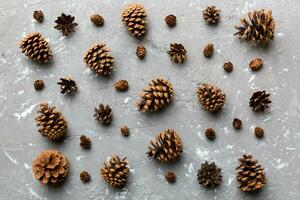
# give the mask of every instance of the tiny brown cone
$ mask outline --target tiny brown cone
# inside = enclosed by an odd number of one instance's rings
[[[220,16],[220,11],[222,11],[218,9],[214,6],[209,6],[211,7],[208,7],[202,12],[204,20],[208,23],[213,24],[217,24],[219,20]]]
[[[96,120],[105,125],[107,125],[111,123],[113,116],[112,110],[109,105],[107,105],[99,104],[99,107],[94,109],[95,111],[94,115],[95,119]]]

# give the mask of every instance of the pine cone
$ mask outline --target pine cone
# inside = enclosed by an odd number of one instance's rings
[[[169,15],[165,17],[165,21],[168,26],[171,27],[177,26],[176,25],[176,20],[177,22],[176,17],[175,15]]]
[[[57,24],[54,28],[58,30],[61,30],[64,36],[66,36],[73,32],[75,32],[75,28],[78,24],[74,22],[75,18],[75,17],[70,15],[66,15],[63,13],[55,21],[56,25]]]
[[[244,155],[238,160],[240,161],[240,165],[236,168],[237,170],[236,178],[238,183],[240,184],[238,186],[242,192],[254,192],[259,190],[262,189],[267,182],[267,179],[266,179],[264,170],[262,166],[257,164],[259,162],[256,160],[252,159],[252,155]]]
[[[199,184],[203,186],[204,187],[216,187],[221,184],[222,180],[221,169],[216,166],[214,162],[210,163],[210,164],[206,161],[205,163],[201,164],[201,168],[198,171],[197,175]]]
[[[258,111],[262,111],[262,112],[269,108],[269,105],[267,104],[271,103],[271,100],[269,99],[270,95],[264,91],[257,91],[256,93],[255,91],[250,99],[249,106],[253,108],[251,109],[256,112]]]
[[[112,110],[109,105],[104,106],[103,104],[99,104],[99,108],[95,108],[95,112],[94,116],[96,120],[97,120],[103,124],[107,124],[107,125],[111,123],[113,115],[112,117]]]
[[[44,15],[42,11],[40,10],[38,11],[34,11],[33,16],[34,19],[41,23],[43,21]]]
[[[137,57],[141,58],[139,59],[144,59],[144,58],[146,55],[146,48],[142,45],[138,46],[136,49],[136,53]]]
[[[36,80],[34,83],[34,88],[38,91],[42,90],[44,88],[44,84],[43,80]]]
[[[170,171],[169,171],[165,173],[165,179],[170,183],[174,183],[176,180],[176,176],[174,172]]]
[[[208,139],[213,140],[214,140],[216,136],[215,132],[213,128],[208,128],[205,130],[205,134]]]
[[[226,62],[228,63],[224,63],[223,68],[225,71],[229,73],[232,72],[233,68],[233,64],[230,62]]]
[[[211,7],[207,7],[206,9],[202,11],[203,17],[205,21],[211,24],[215,24],[218,23],[220,15],[220,11],[222,11],[218,9],[214,6],[209,6]]]
[[[204,47],[203,52],[204,56],[208,58],[212,57],[214,52],[214,47],[212,43],[209,43]]]
[[[179,157],[183,150],[183,146],[182,145],[180,136],[174,130],[170,129],[167,130],[162,132],[157,135],[155,141],[150,141],[150,145],[149,145],[147,153],[148,157],[153,157],[157,160],[163,162],[168,162],[173,160]]]
[[[129,175],[129,168],[127,167],[128,163],[129,162],[125,159],[127,158],[121,159],[117,156],[112,156],[112,158],[104,163],[101,169],[101,175],[104,180],[110,185],[114,187],[120,187],[124,186],[127,181],[127,179]]]
[[[244,18],[241,19],[241,25],[235,27],[238,31],[233,35],[238,35],[240,39],[241,39],[247,42],[251,42],[254,44],[260,44],[264,45],[268,43],[269,41],[274,39],[275,26],[275,22],[272,15],[272,10],[265,11],[264,9],[260,9],[262,10],[253,11],[248,13],[249,21]]]
[[[152,80],[149,84],[148,86],[144,87],[143,91],[139,94],[139,98],[137,102],[137,106],[139,111],[146,112],[155,112],[169,104],[173,99],[174,96],[173,92],[173,88],[171,82],[162,78],[157,78],[159,79]]]
[[[211,112],[215,112],[221,109],[223,106],[225,102],[226,96],[222,91],[221,89],[216,86],[209,84],[203,83],[205,84],[201,84],[197,89],[197,94],[199,102],[202,104],[203,108]]]
[[[44,184],[56,184],[60,183],[64,181],[68,173],[69,168],[69,164],[65,156],[59,152],[55,150],[46,150],[41,153],[37,156],[33,162],[33,166],[32,167],[34,175],[35,178]]]
[[[254,133],[257,138],[263,138],[264,134],[264,129],[261,128],[261,127],[257,127],[254,129]]]
[[[32,60],[37,62],[41,64],[46,63],[50,61],[52,57],[52,52],[50,49],[49,43],[48,43],[42,35],[42,34],[37,32],[33,32],[26,36],[20,41],[19,46],[22,52],[23,53],[29,58]]]
[[[110,53],[110,51],[106,46],[106,44],[102,43],[98,44],[97,44],[90,48],[84,57],[84,61],[87,66],[88,67],[95,72],[100,75],[107,76],[111,75],[114,64],[114,60]]]
[[[64,78],[60,78],[60,82],[56,83],[59,85],[60,85],[61,93],[63,94],[67,93],[68,94],[74,95],[75,94],[77,90],[77,86],[75,80],[71,77],[68,77]]]
[[[126,91],[127,90],[129,86],[128,85],[128,81],[126,80],[120,80],[116,81],[114,85],[116,87],[114,88],[120,91]]]
[[[82,148],[89,149],[91,146],[91,140],[87,137],[85,135],[81,135],[80,138],[80,145]]]
[[[129,5],[123,10],[122,15],[122,20],[123,22],[126,26],[128,30],[129,31],[130,31],[133,36],[137,38],[141,38],[145,35],[146,31],[146,25],[147,23],[146,18],[147,16],[145,11],[144,6],[138,3],[134,3]]]
[[[91,178],[89,173],[86,171],[82,171],[80,174],[80,178],[82,182],[86,183],[90,181],[90,177]]]
[[[104,24],[104,19],[101,15],[97,14],[93,15],[90,17],[91,22],[92,22],[97,26],[103,26]]]
[[[233,123],[233,127],[236,129],[241,129],[242,127],[242,121],[240,119],[236,118],[234,118]]]
[[[66,120],[64,118],[61,113],[56,110],[56,107],[51,107],[46,103],[42,103],[41,105],[40,103],[40,108],[37,113],[39,113],[39,115],[35,120],[39,129],[38,130],[42,135],[47,137],[51,140],[58,140],[64,136],[67,130],[68,124]]]
[[[125,125],[121,127],[120,130],[121,134],[126,137],[129,136],[130,132],[129,134],[129,128]]]
[[[263,66],[263,60],[260,58],[256,58],[252,60],[251,61],[249,64],[250,69],[254,71],[256,71],[260,70]]]
[[[171,59],[171,61],[172,61],[176,63],[183,63],[185,60],[187,51],[186,50],[182,44],[174,43],[172,44],[170,44],[170,51],[166,52],[170,55]]]

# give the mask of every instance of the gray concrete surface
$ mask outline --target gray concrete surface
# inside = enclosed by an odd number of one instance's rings
[[[300,2],[289,0],[274,0],[270,1],[254,0],[213,1],[171,0],[158,1],[152,0],[143,1],[148,13],[149,29],[147,36],[141,43],[128,34],[120,19],[121,9],[131,1],[92,0],[88,1],[74,0],[57,1],[33,0],[0,0],[0,144],[0,199],[6,200],[19,199],[79,199],[153,199],[157,200],[174,199],[212,199],[229,200],[250,199],[263,200],[300,199],[299,139],[299,94],[300,87],[299,76],[299,14]],[[234,29],[240,18],[250,10],[259,8],[273,9],[276,22],[276,38],[268,48],[251,47],[233,37]],[[50,148],[57,149],[66,155],[70,162],[70,174],[64,185],[58,187],[47,187],[33,179],[31,165],[32,161],[39,152]],[[149,80],[158,76],[162,76],[171,80],[174,85],[176,96],[174,103],[161,113],[146,115],[138,112],[135,105],[138,93]],[[159,132],[168,128],[175,128],[180,134],[185,148],[180,160],[172,164],[162,164],[147,159],[145,152],[149,141]],[[237,160],[243,153],[251,153],[265,168],[268,179],[268,183],[262,191],[254,195],[243,194],[237,188],[235,177],[235,168],[238,164]],[[34,120],[39,103],[48,101],[61,111],[69,122],[68,137],[61,143],[52,143],[38,133]],[[116,61],[116,67],[113,78],[108,79],[97,77],[85,67],[82,58],[87,49],[95,42],[106,42],[111,49]],[[39,31],[48,38],[54,54],[53,63],[47,66],[40,66],[31,62],[22,55],[17,45],[20,38],[33,31]],[[118,190],[110,188],[100,179],[99,172],[100,165],[113,153],[128,157],[131,167],[131,175],[125,188]],[[210,82],[219,85],[227,94],[226,107],[217,115],[211,115],[204,111],[199,104],[194,93],[196,86],[202,82]],[[196,175],[198,169],[204,160],[213,161],[223,169],[224,183],[215,190],[207,190],[198,185]],[[255,90],[265,90],[271,93],[271,109],[267,113],[255,114],[248,107],[248,99]],[[67,38],[53,28],[55,18],[63,12],[75,15],[78,26],[76,33]],[[114,117],[112,125],[108,127],[100,126],[93,118],[93,108],[101,102],[109,103],[113,109]],[[171,42],[181,42],[188,51],[186,64],[180,65],[171,63],[166,52]],[[77,96],[70,97],[60,94],[56,83],[61,77],[73,75],[80,87]],[[207,26],[202,19],[201,10],[212,4],[222,9],[220,25],[213,27]],[[257,73],[250,72],[247,65],[251,59],[258,56],[263,58],[265,64],[263,69]],[[124,93],[116,92],[112,85],[117,79],[128,79],[130,86],[129,91]],[[215,56],[211,59],[205,59],[200,51],[208,41],[215,43]],[[101,13],[105,19],[105,27],[95,28],[89,21],[89,16],[94,13]],[[79,137],[82,133],[92,137],[92,149],[86,152],[79,147]],[[167,28],[163,18],[171,12],[177,16],[178,24],[174,29]],[[178,180],[174,185],[167,184],[163,177],[165,170],[175,170]],[[138,60],[135,54],[135,47],[142,43],[147,49],[147,58],[143,61]],[[203,133],[206,127],[214,127],[218,136],[214,142],[208,142]],[[91,183],[83,185],[79,179],[79,172],[84,169],[90,172],[92,177]],[[265,128],[265,139],[257,140],[251,132],[256,125]],[[32,19],[33,10],[44,10],[45,20],[41,25]],[[244,126],[241,131],[234,131],[231,125],[234,116],[243,119]],[[44,79],[46,86],[42,92],[36,92],[32,86],[35,79]],[[127,138],[120,136],[118,128],[126,123],[131,129],[131,136]],[[222,68],[223,63],[230,60],[234,65],[234,71],[227,75]]]

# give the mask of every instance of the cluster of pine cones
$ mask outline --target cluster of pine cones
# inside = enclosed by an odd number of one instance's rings
[[[233,35],[238,35],[242,40],[256,44],[265,44],[274,39],[275,24],[271,11],[259,10],[248,13],[249,20],[243,18],[240,25],[235,27],[238,31]],[[55,184],[63,182],[68,173],[69,163],[65,155],[55,150],[50,149],[39,154],[33,162],[33,172],[35,178],[45,184],[51,183]],[[142,112],[155,112],[164,108],[174,100],[174,90],[171,81],[160,77],[152,80],[142,90],[136,103],[137,109]],[[172,129],[161,131],[150,144],[146,153],[148,157],[163,162],[170,162],[179,158],[183,151],[182,141],[178,133]],[[35,120],[40,134],[54,141],[61,140],[66,135],[68,124],[62,113],[47,103],[42,103]],[[239,159],[240,164],[237,168],[236,179],[242,192],[253,192],[262,189],[267,181],[263,167],[250,155],[244,155]],[[110,76],[113,71],[115,62],[110,50],[105,43],[96,43],[88,49],[83,59],[86,66],[96,73],[103,76]],[[23,38],[19,45],[20,49],[28,58],[41,64],[48,63],[53,57],[49,44],[41,33],[33,32]],[[130,172],[128,159],[114,155],[103,164],[99,172],[105,182],[114,187],[123,187],[127,181]],[[147,16],[144,6],[138,3],[134,3],[127,6],[123,11],[121,17],[123,22],[130,33],[136,38],[141,39],[147,33]],[[218,86],[208,83],[202,83],[197,88],[195,93],[202,107],[209,112],[219,112],[225,104],[226,95]],[[210,163],[206,161],[202,164],[197,174],[198,183],[204,187],[216,187],[221,184],[223,177],[220,169],[214,162]],[[264,91],[256,91],[250,98],[249,106],[255,111],[265,111],[271,102],[269,94]],[[57,19],[55,28],[61,31],[65,37],[74,31],[77,25],[74,21],[76,17],[62,13]],[[103,124],[107,125],[111,123],[113,115],[109,105],[100,104],[95,110],[94,118]],[[172,43],[168,52],[172,61],[176,63],[183,63],[186,58],[187,51],[183,45],[178,43]],[[219,22],[221,9],[211,6],[203,10],[202,14],[205,21],[210,24],[215,24]],[[67,77],[60,80],[61,93],[75,94],[77,86],[73,78]],[[125,91],[129,88],[127,80],[120,80],[115,83],[115,88],[120,91]],[[96,26],[104,26],[104,20],[101,15],[92,15],[90,19]],[[136,48],[136,55],[142,60],[146,54],[146,48],[141,45]],[[174,27],[176,23],[176,16],[169,15],[164,19],[169,27]],[[210,58],[213,54],[213,44],[209,43],[203,50],[205,56]],[[262,67],[262,60],[254,60],[250,66],[255,72]],[[91,142],[89,138],[81,136],[81,147],[90,148]],[[33,16],[37,21],[42,22],[44,17],[42,11],[35,11]],[[85,171],[79,176],[86,182],[90,180],[90,175]],[[229,72],[233,69],[233,64],[229,62],[223,67]],[[176,179],[175,174],[170,172],[167,177],[173,183]],[[123,132],[128,136],[129,130],[126,126]],[[235,126],[241,129],[241,120],[238,126],[235,120]],[[40,88],[37,84],[43,82],[36,82],[36,88]]]

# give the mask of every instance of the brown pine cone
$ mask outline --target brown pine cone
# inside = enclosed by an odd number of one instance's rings
[[[249,106],[253,108],[251,109],[256,112],[258,111],[262,111],[262,112],[268,109],[269,107],[269,105],[272,101],[269,99],[270,95],[264,91],[257,91],[256,93],[255,91],[250,99]]]
[[[84,61],[87,67],[88,67],[99,75],[108,76],[112,74],[112,72],[114,64],[114,60],[110,53],[110,51],[106,46],[106,44],[102,43],[101,43],[93,46],[89,49],[84,57]]]
[[[136,53],[137,57],[141,58],[139,59],[144,59],[144,58],[146,55],[146,48],[142,45],[138,46],[136,49]]]
[[[166,24],[170,27],[172,27],[176,26],[176,20],[177,22],[176,17],[176,16],[172,14],[167,16],[166,15],[165,20]]]
[[[111,123],[113,115],[112,112],[112,110],[109,105],[104,106],[103,104],[99,104],[99,108],[95,108],[95,112],[94,116],[96,120],[97,120],[103,124],[106,124],[107,125]]]
[[[34,11],[33,16],[33,18],[37,21],[41,23],[43,21],[44,17],[44,15],[42,11],[40,10],[36,11]]]
[[[155,112],[163,108],[169,104],[173,99],[174,98],[173,89],[171,82],[162,78],[157,78],[159,79],[152,80],[143,90],[139,95],[139,99],[138,99],[136,104],[138,108],[139,111],[144,112]]]
[[[91,146],[91,140],[87,137],[85,135],[81,135],[80,138],[80,145],[82,148],[89,149]]]
[[[216,86],[209,84],[203,83],[205,84],[202,84],[198,87],[196,92],[198,97],[199,102],[202,104],[203,108],[211,112],[215,112],[220,110],[223,106],[225,102],[226,96],[222,91],[221,89]]]
[[[42,35],[42,34],[37,32],[33,32],[26,36],[20,41],[19,46],[21,50],[28,58],[41,64],[48,63],[52,58],[52,52],[50,48],[49,44]]]
[[[256,58],[252,60],[251,61],[249,64],[250,69],[254,71],[256,71],[260,70],[263,66],[263,60],[260,58]]]
[[[230,62],[226,62],[228,63],[224,63],[223,67],[225,71],[229,73],[232,72],[233,68],[233,64]]]
[[[104,163],[101,169],[101,175],[104,180],[105,181],[110,185],[114,187],[120,187],[124,186],[127,181],[127,179],[129,175],[129,168],[127,167],[128,163],[129,162],[125,159],[127,158],[122,159],[117,156],[112,156],[112,158]]]
[[[129,128],[125,125],[121,127],[120,130],[121,134],[126,137],[129,136],[130,132],[129,134]]]
[[[260,127],[255,127],[254,132],[254,133],[257,138],[261,138],[264,137],[264,130]]]
[[[174,172],[170,171],[169,171],[165,173],[165,179],[170,183],[174,183],[176,180],[176,176]]]
[[[56,25],[57,24],[54,28],[58,30],[61,30],[64,36],[66,36],[73,32],[75,32],[75,28],[78,24],[74,22],[75,18],[75,17],[70,15],[66,15],[63,13],[55,21]]]
[[[119,91],[126,91],[127,90],[129,86],[128,85],[128,81],[126,80],[119,80],[117,81],[116,81],[114,85],[115,86],[115,90],[116,89]]]
[[[237,170],[236,178],[238,183],[238,186],[242,192],[254,192],[259,190],[263,188],[267,182],[267,179],[266,179],[264,170],[262,166],[257,164],[259,162],[256,160],[252,159],[252,155],[244,155],[238,160],[240,161],[240,165],[236,168]]]
[[[149,158],[153,157],[155,159],[162,162],[168,162],[176,159],[179,157],[183,150],[183,146],[182,145],[180,136],[174,130],[170,129],[167,130],[160,133],[156,136],[155,141],[150,141],[150,144],[148,148],[147,154]]]
[[[214,6],[209,6],[211,7],[208,7],[204,10],[202,11],[203,17],[205,21],[211,24],[215,24],[218,23],[220,16],[220,11],[222,11],[218,9]]]
[[[238,31],[233,35],[238,35],[239,38],[247,42],[249,42],[253,44],[260,44],[264,45],[268,43],[269,41],[274,39],[275,35],[275,23],[274,19],[272,15],[272,10],[264,11],[266,10],[262,9],[260,10],[255,10],[251,12],[248,13],[249,20],[248,21],[245,17],[241,19],[241,25],[235,27]]]
[[[34,82],[34,86],[35,90],[39,91],[43,89],[44,88],[44,84],[43,80],[37,80]]]
[[[213,128],[208,128],[205,130],[205,134],[208,139],[213,140],[214,140],[216,136],[215,132]]]
[[[46,150],[39,154],[35,159],[32,166],[34,177],[42,183],[45,184],[56,184],[60,183],[64,181],[68,173],[69,168],[69,164],[65,156],[59,152],[55,150]]]
[[[170,49],[167,53],[170,55],[171,61],[175,62],[176,63],[182,63],[184,62],[186,58],[186,54],[187,52],[183,45],[182,44],[174,43],[172,44],[170,44]]]
[[[203,52],[204,56],[208,58],[212,57],[214,52],[214,45],[211,43],[209,43],[204,47]]]
[[[67,121],[66,121],[62,115],[62,113],[57,111],[55,107],[50,107],[48,103],[44,103],[40,104],[40,109],[36,112],[40,114],[35,119],[36,123],[39,129],[38,130],[42,135],[47,137],[51,140],[58,140],[62,138],[66,133],[68,125]]]
[[[146,28],[147,22],[146,20],[147,16],[143,5],[138,3],[133,3],[124,8],[124,9],[122,13],[122,20],[123,22],[126,26],[128,30],[129,31],[130,31],[133,36],[137,38],[142,38],[146,33]]]
[[[201,168],[198,171],[197,175],[199,184],[203,186],[204,187],[216,187],[220,185],[222,181],[222,178],[221,169],[216,166],[214,162],[213,162],[209,164],[206,160],[205,163],[201,164]]]
[[[74,95],[77,91],[77,86],[75,80],[71,77],[68,77],[64,78],[60,78],[60,82],[56,83],[59,85],[60,85],[61,93],[64,94],[69,94]]]
[[[86,171],[82,171],[80,174],[80,178],[82,182],[86,183],[90,181],[90,177],[91,178],[89,173]]]
[[[233,121],[233,127],[236,129],[241,129],[242,127],[242,121],[240,119],[236,118],[234,118]]]
[[[104,19],[101,15],[97,14],[93,14],[95,15],[90,16],[90,19],[93,24],[94,22],[94,25],[99,26],[103,26],[104,24]]]

